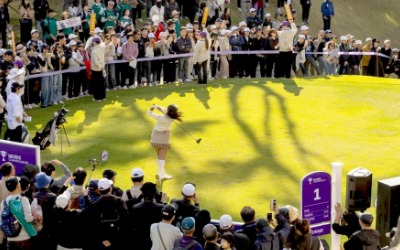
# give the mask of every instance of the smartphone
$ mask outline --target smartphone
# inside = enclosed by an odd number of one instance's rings
[[[267,221],[272,221],[272,213],[267,213]]]
[[[275,211],[276,207],[276,200],[275,199],[271,199],[270,204],[270,209],[271,211]]]

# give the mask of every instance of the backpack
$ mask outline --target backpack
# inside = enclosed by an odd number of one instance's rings
[[[33,217],[34,217],[33,224],[37,232],[41,231],[43,228],[43,211],[41,206],[46,196],[44,196],[40,202],[41,203],[39,203],[37,198],[34,198],[32,203],[31,206],[32,213]]]
[[[120,226],[120,217],[118,211],[114,208],[110,208],[102,211],[100,211],[100,220],[102,227],[103,227],[107,230],[111,230],[115,232],[119,230]]]
[[[188,250],[190,249],[197,244],[198,244],[198,242],[194,240],[191,241],[193,242],[191,242],[185,247],[181,247],[181,239],[183,238],[180,238],[176,240],[172,249],[173,250]]]
[[[1,215],[1,220],[2,220],[0,228],[6,237],[11,238],[17,237],[20,233],[22,226],[15,216],[11,213],[10,207],[4,199],[3,204],[4,206]]]

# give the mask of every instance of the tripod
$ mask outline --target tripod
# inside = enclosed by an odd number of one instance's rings
[[[61,126],[63,128],[64,133],[67,140],[68,145],[70,148],[70,143],[66,130],[64,126],[64,124],[60,124],[62,125],[59,126],[58,131],[60,131],[60,127]],[[63,141],[62,139],[63,135],[62,137],[62,132],[60,132],[60,140],[61,154],[62,156],[63,145],[62,141]]]

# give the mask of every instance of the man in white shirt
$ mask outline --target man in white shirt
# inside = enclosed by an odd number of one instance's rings
[[[179,238],[183,236],[182,232],[176,227],[171,224],[175,217],[176,209],[174,205],[170,204],[165,206],[162,210],[162,222],[158,223],[152,223],[150,230],[150,237],[153,244],[151,250],[172,250],[174,246],[175,241]]]
[[[22,134],[23,118],[27,116],[23,109],[21,98],[19,94],[22,87],[18,82],[14,82],[11,86],[11,94],[7,98],[7,106],[8,116],[7,120],[8,124],[8,128],[5,134],[5,140],[17,142],[21,142]]]
[[[285,21],[283,22],[282,23],[282,31],[279,32],[279,57],[278,61],[279,73],[277,77],[276,75],[276,78],[283,77],[290,78],[291,76],[291,70],[293,58],[292,54],[293,48],[293,41],[294,37],[297,32],[297,28],[295,23],[292,21]]]

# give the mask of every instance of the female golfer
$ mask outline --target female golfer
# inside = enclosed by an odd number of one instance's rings
[[[147,114],[157,120],[156,124],[152,132],[151,139],[151,143],[152,147],[156,149],[157,154],[158,158],[158,175],[160,179],[168,179],[172,178],[170,175],[166,174],[164,170],[166,153],[168,149],[170,149],[171,145],[169,141],[170,135],[170,127],[173,121],[176,120],[181,121],[182,113],[178,111],[177,105],[169,105],[167,109],[163,107],[154,104],[149,110]],[[153,113],[154,108],[160,111],[165,115],[158,115]]]

